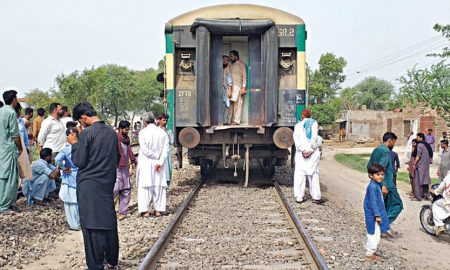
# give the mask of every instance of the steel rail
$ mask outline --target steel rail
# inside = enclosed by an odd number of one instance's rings
[[[304,225],[298,216],[290,205],[280,186],[277,181],[273,181],[278,195],[281,201],[285,211],[296,228],[306,246],[307,252],[310,254],[306,254],[309,259],[312,259],[314,264],[316,265],[318,269],[324,270],[328,270],[328,267],[316,246],[314,244],[311,238]]]
[[[162,256],[165,248],[175,231],[186,212],[189,206],[193,199],[202,187],[204,183],[204,178],[200,175],[198,181],[194,188],[178,209],[174,216],[170,222],[160,235],[157,241],[153,245],[151,249],[142,262],[139,267],[139,270],[152,270],[157,268],[158,261]]]

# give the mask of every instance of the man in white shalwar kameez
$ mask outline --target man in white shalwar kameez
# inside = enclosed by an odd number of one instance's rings
[[[293,135],[296,148],[294,179],[294,197],[298,203],[302,203],[304,199],[306,184],[306,177],[309,181],[309,190],[314,203],[322,203],[319,179],[319,170],[318,165],[320,158],[320,152],[318,142],[318,124],[315,120],[311,118],[311,112],[309,109],[305,109],[302,113],[302,121],[296,124],[295,126]]]
[[[450,216],[450,174],[447,175],[436,190],[429,191],[437,195],[442,193],[442,198],[434,202],[432,207],[433,215],[433,219],[435,226],[435,232],[437,237],[445,230],[443,225],[445,225],[443,221]]]
[[[160,213],[166,211],[166,191],[167,187],[166,166],[168,166],[166,159],[169,148],[169,139],[167,133],[162,129],[155,125],[155,118],[153,113],[148,113],[143,117],[145,128],[139,132],[139,141],[140,147],[138,159],[137,177],[138,197],[138,210],[144,218],[149,216],[149,206],[152,201],[155,209],[155,216],[160,216]]]

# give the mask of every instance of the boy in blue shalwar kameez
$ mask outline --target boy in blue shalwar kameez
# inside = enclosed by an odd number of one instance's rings
[[[72,144],[66,143],[65,147],[61,150],[55,158],[55,160],[59,168],[63,171],[62,176],[62,180],[61,187],[59,193],[60,199],[64,202],[64,206],[66,217],[67,222],[70,230],[80,230],[80,223],[79,210],[76,192],[77,185],[76,180],[78,169],[72,162]],[[76,129],[77,122],[68,122],[66,125],[67,130],[66,131],[67,136],[72,133],[78,135],[79,133],[77,127]]]
[[[382,233],[389,232],[390,228],[381,188],[381,184],[384,178],[384,174],[385,168],[381,165],[377,163],[374,163],[368,167],[368,171],[370,182],[367,187],[364,202],[364,209],[367,234],[366,253],[366,257],[371,260],[380,260],[379,256],[375,255],[380,239]]]

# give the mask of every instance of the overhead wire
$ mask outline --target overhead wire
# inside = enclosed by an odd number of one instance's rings
[[[445,60],[441,58],[437,59],[433,59],[435,60],[429,62],[425,64],[420,66],[416,66],[415,68],[419,70],[430,67],[431,66]],[[386,81],[388,81],[394,83],[398,83],[398,79],[405,74],[403,74],[398,76],[392,77]]]
[[[429,46],[426,48],[421,48],[424,50],[418,51],[413,51],[399,58],[396,58],[391,60],[384,63],[380,63],[370,68],[368,68],[349,74],[346,75],[347,79],[351,79],[357,77],[358,77],[366,73],[375,71],[405,60],[408,59],[431,53],[435,50],[439,48],[442,48],[442,44],[435,45],[437,44],[432,44],[435,46]]]
[[[395,52],[391,54],[387,55],[359,66],[352,68],[347,71],[347,73],[350,73],[358,70],[370,65],[378,64],[378,62],[382,62],[388,60],[390,59],[388,58],[394,58],[398,57],[402,54],[404,53],[408,53],[414,50],[420,49],[420,48],[428,46],[437,42],[442,42],[442,37],[440,36],[435,36],[425,40],[417,43],[413,45]]]

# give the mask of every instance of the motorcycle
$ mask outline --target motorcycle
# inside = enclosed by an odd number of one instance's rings
[[[431,194],[432,198],[432,202],[431,204],[423,205],[421,210],[420,213],[420,222],[422,227],[425,231],[427,233],[436,237],[435,226],[433,219],[433,213],[432,211],[433,203],[438,200],[444,197],[441,196],[443,195],[436,195],[432,193]],[[444,232],[441,234],[445,234],[450,235],[450,216],[443,221],[445,225],[444,226]],[[435,184],[433,185],[432,186],[433,190],[438,188],[439,184]]]

